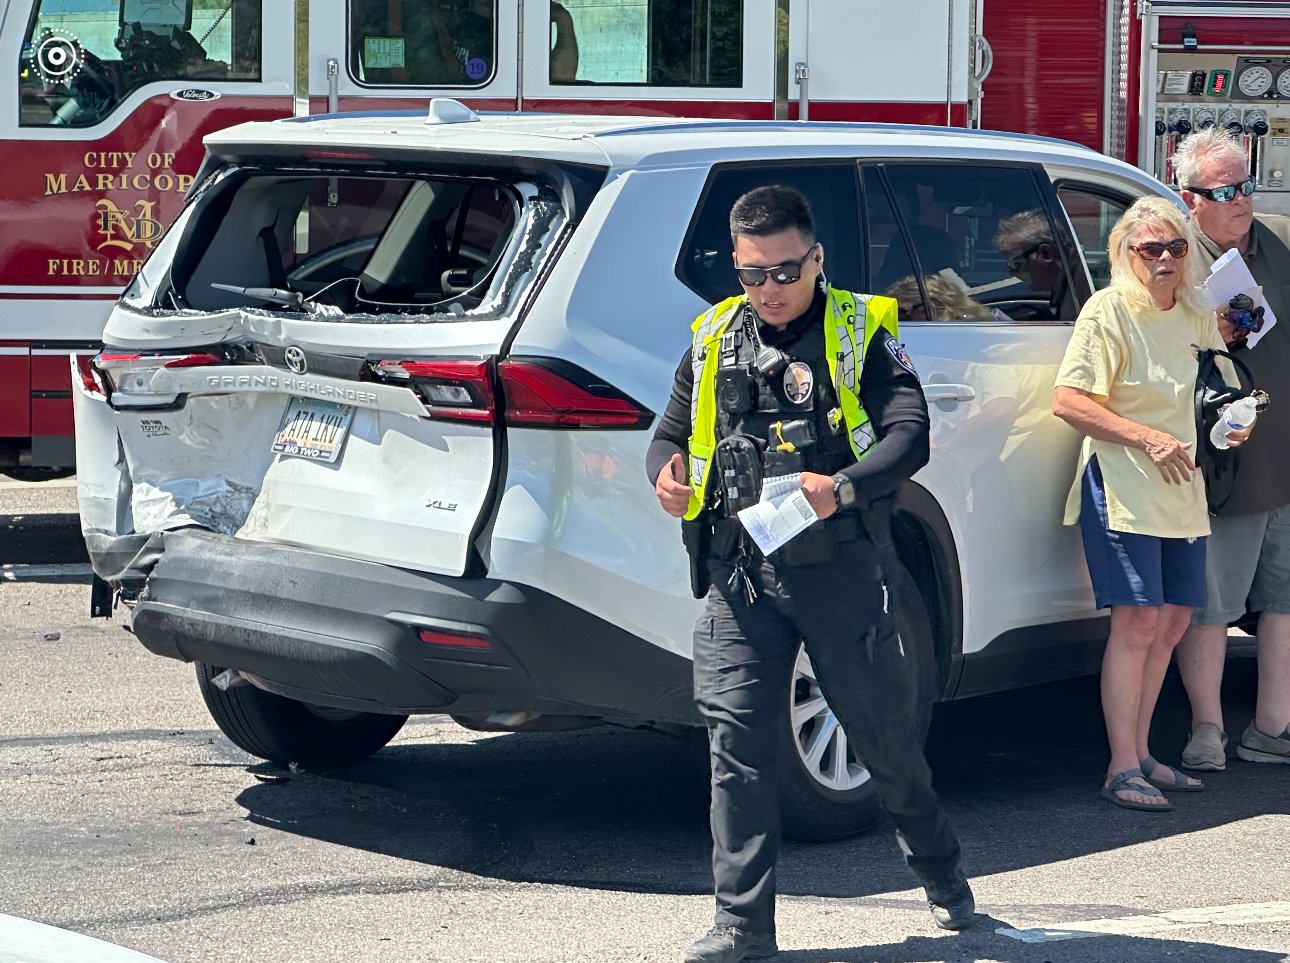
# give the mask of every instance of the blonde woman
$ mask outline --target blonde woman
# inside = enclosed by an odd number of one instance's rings
[[[1149,725],[1173,650],[1190,620],[1192,608],[1205,604],[1205,542],[1209,526],[1203,481],[1191,458],[1197,443],[1192,402],[1197,366],[1193,345],[1223,348],[1213,313],[1198,291],[1205,273],[1186,214],[1164,198],[1148,197],[1133,203],[1109,235],[1112,284],[1089,299],[1078,317],[1056,381],[1053,412],[1086,436],[1076,478],[1066,507],[1066,524],[1079,524],[1097,605],[1111,610],[1110,632],[1102,665],[1100,696],[1112,755],[1101,795],[1116,806],[1158,812],[1173,808],[1162,791],[1191,792],[1203,790],[1203,783],[1153,759],[1148,748]]]

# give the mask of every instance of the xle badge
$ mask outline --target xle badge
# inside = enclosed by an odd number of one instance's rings
[[[813,372],[808,364],[798,361],[793,361],[786,369],[783,378],[784,393],[790,402],[797,404],[803,404],[811,397],[813,386]]]

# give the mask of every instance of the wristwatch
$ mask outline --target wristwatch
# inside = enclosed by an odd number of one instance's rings
[[[839,510],[844,510],[852,506],[856,500],[856,492],[854,482],[843,474],[839,473],[833,476],[833,492]]]

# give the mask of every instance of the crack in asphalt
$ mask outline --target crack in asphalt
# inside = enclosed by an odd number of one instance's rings
[[[158,912],[156,908],[106,915],[60,919],[57,924],[72,929],[103,927],[164,925],[207,917],[249,906],[282,906],[325,897],[363,895],[396,895],[434,891],[473,892],[508,890],[513,886],[509,882],[471,879],[458,882],[444,880],[429,881],[424,878],[403,877],[379,881],[349,881],[324,884],[299,883],[247,892],[228,899],[210,901],[197,905]]]
[[[208,740],[216,739],[220,735],[217,730],[167,729],[146,729],[142,730],[123,730],[112,732],[76,732],[51,735],[0,738],[0,749],[72,745],[92,745],[102,743],[109,743],[168,740],[183,737],[191,737],[190,741],[200,744]]]

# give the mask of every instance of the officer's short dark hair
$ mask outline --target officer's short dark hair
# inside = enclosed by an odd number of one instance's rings
[[[815,224],[809,202],[799,190],[783,185],[766,185],[747,192],[736,200],[730,212],[729,223],[732,243],[741,235],[761,237],[795,229],[809,239],[815,240]]]

